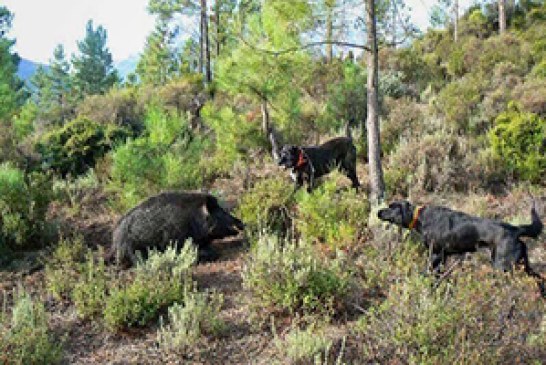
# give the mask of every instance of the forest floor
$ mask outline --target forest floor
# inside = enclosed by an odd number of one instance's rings
[[[198,264],[194,269],[194,278],[200,290],[214,290],[224,295],[224,303],[220,316],[226,325],[219,336],[203,338],[192,350],[182,355],[165,355],[159,348],[157,342],[158,324],[114,334],[107,331],[101,323],[78,318],[74,306],[68,302],[56,301],[45,292],[45,276],[42,263],[44,252],[27,253],[12,261],[9,267],[0,268],[0,292],[6,293],[21,284],[36,297],[43,301],[50,315],[50,327],[63,344],[63,364],[258,364],[283,363],[276,356],[275,336],[281,336],[289,326],[290,319],[276,321],[274,331],[270,322],[262,323],[255,321],[250,315],[251,297],[243,287],[241,273],[247,257],[248,243],[238,238],[214,243],[220,252],[220,259],[214,262]],[[117,218],[107,207],[107,198],[96,192],[80,199],[80,207],[77,211],[62,207],[53,207],[53,215],[64,220],[64,225],[84,235],[87,244],[103,242],[105,247],[109,246],[112,228]],[[334,344],[335,353],[346,363],[358,362],[357,346],[350,330],[351,322],[357,319],[349,317],[335,320],[326,332]],[[503,196],[487,196],[488,209],[493,209],[499,217],[510,215],[518,208],[523,218],[528,216],[530,199],[522,199],[522,195],[509,193]],[[538,241],[529,244],[529,254],[533,267],[546,277],[546,247],[543,234]],[[219,180],[211,190],[224,192],[228,204],[233,205],[243,190],[242,181]],[[463,208],[470,203],[467,196],[456,195],[441,198],[430,195],[422,198],[422,202],[433,202],[449,205],[455,208]],[[546,193],[538,198],[541,216],[546,218]],[[4,294],[4,302],[10,300]]]

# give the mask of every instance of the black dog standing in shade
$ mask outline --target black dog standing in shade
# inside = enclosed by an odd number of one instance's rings
[[[337,168],[349,178],[352,183],[352,187],[357,188],[360,186],[356,172],[356,149],[350,137],[339,137],[328,141],[321,145],[317,146],[302,146],[286,145],[280,150],[277,163],[287,169],[292,169],[291,174],[297,188],[301,187],[305,183],[307,183],[309,193],[314,187],[315,179],[327,174]]]
[[[422,235],[424,243],[432,252],[432,269],[437,272],[440,264],[445,264],[448,255],[474,252],[480,247],[490,248],[492,264],[495,268],[506,271],[511,270],[514,265],[522,264],[526,273],[538,279],[542,295],[546,297],[546,291],[542,277],[531,269],[529,262],[527,246],[519,237],[526,237],[537,238],[541,233],[543,225],[534,206],[531,210],[532,224],[516,226],[507,223],[473,216],[443,207],[430,205],[426,206],[415,206],[407,201],[397,201],[390,204],[388,208],[379,210],[378,215],[380,219],[408,229],[414,229]]]

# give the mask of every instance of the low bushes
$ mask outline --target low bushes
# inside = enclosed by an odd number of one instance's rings
[[[0,244],[12,249],[27,249],[41,246],[54,236],[54,227],[46,222],[46,214],[49,203],[53,198],[51,181],[48,176],[38,173],[32,173],[27,175],[21,170],[7,163],[0,164]]]
[[[111,330],[116,330],[134,326],[143,326],[159,316],[160,311],[164,310],[171,305],[178,302],[183,304],[186,293],[192,288],[190,268],[197,259],[197,250],[192,244],[186,244],[178,254],[176,247],[171,246],[163,253],[154,250],[150,251],[147,260],[139,262],[135,270],[135,277],[128,285],[111,289],[110,293],[105,302],[104,315],[105,324]]]
[[[32,299],[29,294],[20,290],[15,293],[14,304],[10,314],[5,312],[0,313],[0,362],[4,364],[52,364],[60,362],[61,358],[61,347],[49,332],[47,321],[47,314],[43,304]]]
[[[36,146],[37,150],[41,155],[43,168],[48,169],[52,169],[63,176],[68,174],[75,175],[82,174],[95,165],[96,161],[112,148],[116,142],[122,140],[128,136],[128,131],[113,125],[104,126],[94,121],[84,118],[78,118],[67,123],[61,128],[55,129],[44,135]]]
[[[344,256],[340,253],[333,259],[321,258],[315,248],[305,241],[282,241],[278,237],[270,235],[262,235],[254,245],[243,271],[243,286],[251,292],[255,309],[259,311],[258,315],[275,313],[315,312],[328,314],[342,308],[351,288],[352,279],[351,274],[346,265]]]
[[[339,192],[335,177],[340,175],[334,173],[321,185],[310,194],[305,193],[298,196],[297,230],[305,241],[324,243],[333,248],[352,246],[363,234],[366,227],[367,217],[369,213],[369,202],[352,189]]]
[[[541,118],[535,114],[521,111],[516,105],[512,104],[506,112],[502,113],[496,118],[494,127],[488,135],[489,141],[493,150],[503,161],[508,170],[514,173],[520,178],[534,182],[538,182],[543,181],[544,174],[546,173],[546,119]]]
[[[282,361],[287,361],[291,364],[325,364],[329,362],[330,352],[333,346],[333,341],[327,337],[326,332],[324,328],[318,328],[314,325],[310,325],[305,329],[293,328],[281,338],[277,336],[275,338],[275,344]]]
[[[160,328],[158,332],[158,342],[161,348],[167,352],[183,352],[189,347],[195,344],[203,334],[215,334],[219,332],[223,329],[223,323],[218,317],[223,301],[223,296],[215,294],[199,293],[191,292],[185,296],[183,304],[176,303],[168,308],[168,323],[163,325],[163,318],[160,319]]]
[[[256,237],[261,231],[269,231],[281,234],[288,231],[292,223],[293,208],[295,201],[293,190],[293,186],[285,177],[278,177],[274,178],[270,178],[259,181],[256,185],[243,195],[237,208],[235,215],[239,217],[245,224],[245,228],[250,235]]]
[[[71,298],[72,292],[80,278],[81,272],[81,265],[84,261],[87,250],[83,242],[83,237],[76,237],[72,239],[62,238],[54,250],[51,256],[47,261],[45,267],[45,283],[47,292],[54,296],[57,300]]]
[[[400,279],[390,287],[385,301],[369,309],[360,320],[357,330],[363,350],[363,361],[380,363],[403,362],[426,364],[470,362],[483,363],[501,363],[529,362],[544,355],[545,334],[537,324],[544,312],[544,303],[533,294],[537,287],[532,279],[519,275],[515,277],[501,272],[483,272],[474,267],[454,272],[449,280],[438,283],[433,278],[414,273]]]

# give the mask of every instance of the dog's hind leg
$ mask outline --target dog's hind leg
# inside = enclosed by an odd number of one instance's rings
[[[525,272],[527,275],[531,276],[536,279],[539,290],[542,296],[546,298],[546,286],[544,278],[536,272],[531,268],[528,256],[528,249],[526,244],[520,240],[518,240],[520,247],[520,255],[517,261],[518,264],[522,264]]]

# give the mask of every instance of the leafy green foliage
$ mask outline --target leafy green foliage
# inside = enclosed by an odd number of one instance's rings
[[[0,324],[0,362],[7,364],[52,364],[60,362],[61,358],[61,347],[49,332],[47,321],[48,321],[46,310],[41,302],[35,302],[28,293],[24,292],[20,289],[16,293],[13,307],[10,316],[6,316],[3,312],[1,318],[4,320]]]
[[[100,25],[95,29],[93,25],[93,21],[90,19],[86,25],[86,34],[83,40],[78,42],[78,47],[80,54],[75,56],[72,60],[74,71],[74,82],[78,91],[82,96],[86,95],[103,94],[115,84],[118,80],[118,76],[116,70],[114,69],[112,55],[106,46],[107,34],[106,30]]]
[[[95,165],[96,161],[101,157],[114,145],[116,141],[124,138],[128,133],[124,130],[113,126],[105,127],[94,121],[84,118],[78,118],[66,124],[61,128],[55,129],[43,136],[37,147],[38,152],[42,155],[43,168],[52,169],[63,176],[68,174],[75,175],[82,174]]]
[[[12,166],[8,163],[0,164],[0,244],[17,249],[26,249],[38,246],[47,242],[51,237],[51,227],[46,221],[46,214],[48,205],[52,198],[52,191],[51,182],[47,176],[39,173],[32,173],[27,175],[22,171]]]
[[[147,324],[153,319],[157,318],[160,312],[175,303],[182,303],[186,293],[191,287],[191,267],[197,259],[197,250],[193,245],[186,243],[178,253],[176,246],[170,246],[163,253],[153,250],[149,251],[147,261],[140,261],[137,265],[134,279],[128,285],[112,289],[106,300],[104,312],[104,319],[106,325],[111,331],[134,326],[143,326]]]
[[[546,119],[541,118],[535,114],[521,111],[518,106],[511,104],[506,112],[500,114],[495,121],[495,126],[490,132],[488,137],[494,152],[502,158],[508,169],[524,179],[536,182],[543,180],[546,169]]]
[[[457,271],[449,281],[434,284],[432,277],[425,277],[417,273],[411,273],[390,286],[386,299],[366,312],[359,321],[358,331],[363,350],[363,361],[382,363],[404,361],[423,364],[452,363],[458,361],[476,361],[480,363],[493,363],[513,360],[530,361],[544,343],[544,334],[536,331],[534,316],[543,310],[543,304],[539,298],[533,298],[534,281],[521,276],[508,278],[507,274],[499,272],[480,272],[473,268]]]
[[[200,187],[204,177],[200,161],[206,144],[199,138],[192,135],[188,128],[186,121],[182,118],[162,112],[158,109],[150,109],[145,122],[145,136],[132,140],[128,140],[124,145],[120,145],[112,154],[111,182],[108,187],[118,193],[121,208],[126,209],[133,206],[145,197],[165,189],[172,189],[183,188],[190,189]]]
[[[321,258],[312,245],[304,241],[282,241],[278,237],[270,235],[261,235],[253,246],[250,256],[243,270],[243,286],[251,292],[253,303],[259,315],[266,315],[272,312],[289,313],[302,312],[321,312],[326,314],[342,307],[351,287],[351,273],[347,268],[344,261],[345,257],[339,253],[333,260]]]
[[[119,89],[113,88],[103,95],[91,95],[86,97],[78,104],[77,111],[78,117],[92,120],[104,126],[113,125],[120,127],[129,131],[133,134],[139,133],[144,129],[143,122],[145,115],[145,108],[144,103],[139,96],[136,89],[131,88]]]
[[[103,258],[103,251],[99,249],[97,260],[91,251],[88,251],[85,263],[81,267],[82,271],[79,280],[75,285],[72,294],[72,298],[79,316],[84,318],[93,317],[101,314],[104,307],[107,293],[107,277]]]
[[[81,264],[84,260],[86,252],[86,248],[81,237],[76,237],[72,239],[61,238],[54,250],[51,256],[47,261],[45,267],[45,283],[47,292],[53,295],[56,299],[60,300],[66,298],[70,298],[73,290],[79,281],[81,274]]]
[[[366,227],[367,217],[369,213],[369,203],[352,189],[337,193],[338,186],[334,175],[310,194],[301,194],[298,198],[297,229],[306,241],[324,243],[333,248],[347,247],[356,241],[362,236]]]
[[[158,342],[163,351],[170,352],[182,352],[196,343],[199,338],[204,334],[215,334],[222,330],[224,324],[218,317],[223,301],[223,297],[218,294],[208,294],[204,293],[188,292],[185,296],[183,304],[175,303],[168,308],[168,324],[163,324],[163,316],[160,320],[160,328],[158,332]]]
[[[288,360],[291,364],[312,363],[328,363],[328,358],[329,352],[333,345],[333,341],[327,337],[325,329],[317,328],[313,324],[304,329],[294,328],[284,335],[282,339],[278,337],[275,338],[275,344],[281,356],[282,360]]]
[[[256,125],[245,121],[242,115],[238,115],[231,107],[224,107],[220,110],[216,111],[208,107],[204,107],[202,114],[206,124],[212,127],[216,135],[215,142],[215,151],[211,162],[207,164],[207,168],[218,173],[227,173],[231,171],[236,161],[246,158],[251,149],[267,145],[264,138],[259,132]]]
[[[54,58],[50,60],[47,70],[44,66],[40,66],[35,74],[31,77],[30,81],[34,89],[32,99],[38,108],[37,112],[39,119],[44,120],[51,124],[62,124],[71,117],[75,101],[73,86],[71,77],[69,73],[70,67],[65,55],[63,45],[58,45],[54,51]]]
[[[270,231],[279,233],[286,232],[289,228],[291,224],[291,212],[295,202],[295,198],[293,194],[294,187],[285,177],[278,177],[276,178],[270,178],[260,181],[246,193],[241,198],[236,214],[245,224],[245,228],[250,234],[255,236],[264,231]]]
[[[470,128],[469,118],[475,113],[481,99],[481,87],[479,79],[467,76],[449,84],[440,92],[434,107],[438,114],[444,116],[446,123],[456,131],[468,131]]]
[[[25,96],[23,89],[23,83],[17,76],[17,67],[21,58],[11,49],[16,41],[7,38],[5,34],[9,32],[12,24],[13,14],[4,6],[0,6],[0,120],[6,120],[15,112],[17,107],[23,103]]]

